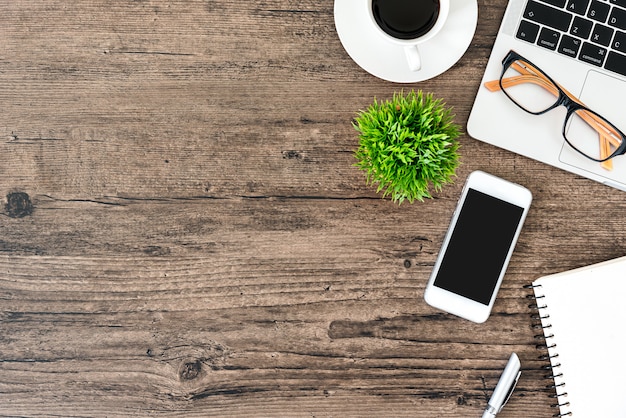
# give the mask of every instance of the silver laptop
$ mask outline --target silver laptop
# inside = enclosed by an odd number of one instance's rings
[[[557,83],[626,134],[626,0],[510,0],[508,5],[468,121],[468,134],[474,138],[611,186],[626,191],[626,154],[614,157],[608,166],[585,157],[566,142],[562,133],[567,111],[562,105],[541,115],[529,114],[520,108],[499,89],[492,91],[485,87],[485,82],[499,79],[503,70],[503,60],[511,49],[525,58],[548,75]]]

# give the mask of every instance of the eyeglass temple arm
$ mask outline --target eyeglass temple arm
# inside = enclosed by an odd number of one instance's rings
[[[507,84],[503,87],[511,87],[524,82],[532,82],[544,88],[554,95],[558,97],[559,93],[558,89],[554,85],[552,81],[547,78],[539,71],[532,71],[527,67],[525,67],[517,63],[512,63],[511,67],[522,75],[502,79],[503,82]],[[485,83],[485,86],[491,91],[495,91],[500,90],[499,80],[494,80]],[[563,87],[562,85],[557,86],[562,89],[565,94],[578,104],[584,105],[583,103]]]
[[[501,79],[503,87],[506,88],[529,82],[542,87],[558,98],[559,92],[552,82],[546,78],[540,73],[535,73],[514,62],[511,66],[522,75],[519,75]],[[600,150],[601,158],[607,158],[610,154],[610,145],[619,146],[617,141],[606,134],[607,130],[606,126],[599,121],[595,115],[582,110],[579,114],[583,120],[599,134],[600,138]],[[485,87],[492,92],[500,90],[500,80],[485,81]],[[563,87],[558,85],[570,99],[581,105],[585,106],[582,102]],[[611,170],[613,165],[610,159],[601,163],[604,168]],[[618,133],[612,132],[616,135]]]

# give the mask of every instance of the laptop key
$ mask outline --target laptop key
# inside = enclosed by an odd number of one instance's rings
[[[615,7],[612,10],[608,21],[609,25],[616,27],[620,29],[626,29],[626,10]]]
[[[568,30],[572,18],[571,14],[561,10],[530,0],[528,3],[524,12],[524,18],[555,29],[565,32]]]
[[[582,41],[579,39],[564,34],[559,45],[558,50],[559,53],[575,58],[578,54]]]
[[[580,60],[597,66],[601,66],[604,62],[607,53],[607,49],[601,47],[584,41],[579,57]]]
[[[604,46],[609,46],[613,37],[614,30],[604,25],[596,24],[594,30],[592,34],[591,39],[594,43],[597,43]]]
[[[588,39],[591,33],[593,25],[592,21],[576,16],[573,21],[570,31],[570,35],[571,34],[584,39]]]
[[[626,53],[626,33],[618,31],[617,31],[611,45],[612,48],[618,51]]]
[[[521,20],[516,37],[519,39],[524,40],[531,43],[535,43],[539,30],[539,25],[533,23],[525,20]]]
[[[606,3],[596,0],[592,0],[587,16],[592,19],[601,22],[606,22],[610,9],[610,5]]]
[[[560,37],[560,33],[551,29],[543,27],[541,30],[537,44],[545,48],[552,50],[556,50],[558,42]]]
[[[571,12],[583,15],[586,13],[588,5],[590,0],[569,0],[567,4],[567,10]]]
[[[626,0],[610,0],[610,3],[621,7],[626,8]]]
[[[605,68],[621,75],[626,76],[626,55],[624,55],[611,51],[608,56]]]

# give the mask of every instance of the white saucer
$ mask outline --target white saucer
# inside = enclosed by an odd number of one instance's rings
[[[371,74],[384,80],[401,83],[409,83],[427,80],[440,74],[452,67],[463,55],[469,46],[474,35],[478,18],[478,9],[477,0],[451,0],[449,15],[441,31],[430,40],[418,46],[422,60],[422,69],[414,72],[409,69],[403,46],[392,43],[377,31],[369,16],[367,8],[368,0],[335,0],[334,7],[335,26],[341,42],[348,54],[358,65]]]

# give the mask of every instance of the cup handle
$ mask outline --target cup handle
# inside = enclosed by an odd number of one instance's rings
[[[404,47],[404,49],[408,64],[411,71],[415,72],[421,70],[421,60],[417,45],[412,45]]]

